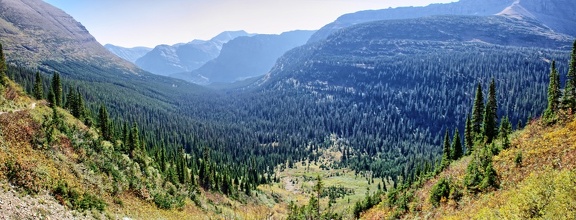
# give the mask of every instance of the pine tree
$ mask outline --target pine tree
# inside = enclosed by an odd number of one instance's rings
[[[463,153],[461,140],[460,135],[458,128],[456,128],[454,133],[453,144],[452,142],[451,159],[453,160],[457,160],[462,157]]]
[[[34,87],[33,91],[34,97],[35,98],[38,100],[40,100],[44,98],[43,96],[44,96],[43,92],[44,92],[42,80],[39,72],[37,71],[36,73]]]
[[[85,115],[84,116],[85,110],[83,98],[79,90],[80,89],[77,89],[74,97],[75,99],[72,106],[72,115],[79,119],[83,119]]]
[[[104,140],[111,141],[112,137],[112,136],[110,132],[109,120],[109,116],[107,111],[105,105],[102,104],[100,107],[99,112],[99,118],[98,116],[99,122],[98,120],[99,124],[98,125],[100,129],[102,137]]]
[[[314,191],[316,192],[316,198],[318,198],[316,206],[318,215],[320,215],[320,202],[321,194],[323,189],[324,183],[323,183],[321,178],[318,174],[316,180],[318,181],[314,187]]]
[[[512,126],[507,116],[501,120],[501,121],[499,129],[499,137],[503,139],[504,138],[508,136],[512,131]]]
[[[483,129],[484,135],[487,139],[487,143],[491,143],[497,136],[497,109],[496,90],[495,81],[493,78],[489,87],[488,100],[486,104],[484,115],[483,124]]]
[[[477,136],[481,131],[483,120],[483,114],[485,110],[484,107],[484,100],[482,91],[482,87],[480,83],[479,82],[477,88],[475,98],[472,111],[472,132],[474,136]]]
[[[565,107],[565,108],[569,108],[574,110],[575,107],[576,109],[576,40],[575,40],[573,45],[570,62],[569,63],[569,70],[567,76],[566,84],[563,99],[563,103]]]
[[[7,78],[8,79],[6,74],[7,68],[7,66],[4,53],[2,44],[0,42],[0,85],[5,86],[6,86],[7,82]]]
[[[140,143],[139,132],[136,124],[134,124],[132,128],[129,136],[128,149],[129,152],[132,157],[134,157],[136,151],[140,149]]]
[[[62,107],[62,87],[59,74],[56,72],[55,72],[52,79],[52,87],[51,85],[52,90],[54,93],[55,102],[54,104],[59,107]]]
[[[450,142],[449,134],[448,130],[446,130],[444,139],[443,150],[442,160],[441,165],[442,169],[443,169],[449,165],[451,156],[450,147],[451,149]]]
[[[473,149],[473,137],[472,124],[470,119],[470,115],[468,115],[466,119],[465,135],[465,139],[466,155],[470,155],[470,154]]]
[[[49,106],[51,107],[55,107],[56,105],[56,101],[55,94],[52,87],[51,89],[50,87],[49,95],[48,93],[48,98]]]
[[[69,110],[71,113],[74,106],[75,106],[74,102],[76,101],[76,95],[74,91],[75,90],[70,89],[69,88],[68,93],[66,96],[66,102],[64,108]]]
[[[560,84],[559,75],[556,68],[556,65],[555,61],[552,61],[550,75],[550,80],[548,88],[548,105],[546,111],[545,109],[544,117],[547,118],[551,118],[555,114],[558,109],[559,105],[559,100],[561,92],[560,91]]]

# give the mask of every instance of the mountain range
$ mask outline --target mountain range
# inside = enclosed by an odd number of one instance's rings
[[[305,44],[314,31],[293,31],[275,35],[270,35],[260,34],[252,36],[238,37],[223,45],[220,55],[216,58],[208,62],[196,70],[186,73],[180,73],[171,75],[172,77],[182,79],[199,84],[220,83],[230,83],[252,77],[262,76],[267,73],[274,64],[277,58],[281,56],[287,51],[301,45]]]
[[[217,57],[224,44],[233,39],[242,36],[251,36],[244,31],[228,31],[222,33],[207,41],[201,40],[195,40],[187,43],[172,45],[161,45],[157,46],[149,52],[135,61],[135,64],[141,68],[154,74],[166,76],[176,73],[191,71],[198,68],[207,62]]]

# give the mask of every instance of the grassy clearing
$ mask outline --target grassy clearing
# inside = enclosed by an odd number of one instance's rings
[[[291,201],[299,205],[303,205],[307,204],[313,193],[313,187],[316,183],[317,176],[320,176],[324,184],[324,190],[330,187],[341,187],[352,192],[351,194],[340,197],[336,199],[336,203],[329,207],[329,198],[324,196],[321,200],[321,211],[331,210],[336,213],[340,213],[346,219],[353,219],[352,210],[356,202],[364,199],[368,189],[371,194],[377,191],[378,183],[382,184],[382,179],[378,178],[374,178],[372,183],[372,179],[370,175],[366,173],[357,173],[347,168],[337,169],[327,168],[336,160],[340,157],[329,149],[324,151],[318,163],[306,161],[294,163],[293,168],[287,168],[283,170],[277,170],[277,175],[280,181],[269,185],[264,185],[257,188],[269,197],[274,199],[267,204],[271,209],[270,217],[282,219],[286,217],[288,213],[288,205]]]

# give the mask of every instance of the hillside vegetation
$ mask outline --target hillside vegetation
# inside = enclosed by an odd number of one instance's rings
[[[434,171],[417,176],[416,180],[389,191],[384,201],[362,215],[366,219],[400,218],[413,219],[417,218],[450,219],[576,219],[576,170],[576,118],[573,113],[576,102],[576,43],[575,41],[565,87],[561,89],[559,75],[553,60],[551,65],[548,92],[548,105],[541,118],[530,120],[524,128],[510,134],[511,126],[506,118],[502,118],[500,127],[497,134],[494,124],[496,117],[490,115],[497,107],[490,103],[495,103],[494,80],[491,85],[480,132],[474,130],[476,108],[483,109],[482,101],[475,101],[471,120],[467,119],[464,143],[473,143],[467,152],[468,156],[454,157],[453,149],[457,149],[455,144],[449,145],[448,132],[446,135],[441,166]],[[476,100],[483,100],[479,85]],[[403,195],[403,202],[396,201],[397,195]]]
[[[499,155],[493,157],[493,162],[500,184],[498,189],[484,193],[476,194],[468,192],[462,187],[467,167],[471,160],[471,155],[453,163],[444,171],[433,178],[422,183],[419,189],[413,190],[414,200],[409,203],[407,212],[400,217],[407,219],[422,218],[447,219],[574,219],[576,215],[576,197],[576,171],[576,118],[571,114],[566,116],[566,121],[550,126],[540,120],[534,120],[525,128],[512,134],[511,148],[502,151]],[[435,207],[429,200],[432,189],[441,179],[447,179],[451,182],[450,187],[455,187],[460,194],[454,191],[450,191],[447,197],[442,197],[440,207]],[[379,219],[393,217],[395,210],[384,202],[362,215],[363,219]]]

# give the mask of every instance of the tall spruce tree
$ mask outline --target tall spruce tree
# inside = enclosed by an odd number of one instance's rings
[[[70,107],[73,109],[71,109],[73,116],[74,116],[79,119],[83,119],[84,118],[85,108],[83,98],[79,90],[80,89],[77,89],[74,96],[75,99],[72,106]]]
[[[48,100],[50,108],[51,107],[55,107],[56,105],[55,92],[54,94],[53,88],[50,88],[48,95]]]
[[[481,133],[482,126],[483,120],[483,114],[485,110],[484,107],[484,100],[483,96],[482,87],[480,83],[478,83],[475,96],[472,112],[472,127],[473,135],[476,136]]]
[[[139,151],[140,145],[139,131],[136,124],[134,124],[129,135],[128,148],[128,150],[131,156],[133,157],[135,154],[138,149]]]
[[[59,73],[55,72],[53,76],[52,81],[51,87],[53,92],[54,92],[55,105],[59,107],[62,107],[62,86],[60,78]]]
[[[487,143],[491,143],[497,136],[497,109],[496,90],[495,81],[493,78],[489,86],[488,99],[485,109],[484,113],[483,124],[483,131],[486,138]]]
[[[44,90],[43,86],[42,79],[39,72],[37,71],[36,73],[34,85],[33,91],[34,97],[35,98],[38,100],[40,100],[44,98]]]
[[[0,83],[2,86],[6,86],[7,82],[7,77],[6,73],[7,69],[7,66],[4,53],[2,44],[0,42]]]
[[[105,105],[102,104],[99,110],[98,125],[100,129],[102,137],[104,140],[111,141],[112,137],[110,130],[109,117],[108,113],[106,109]],[[161,170],[164,171],[164,170],[165,169]]]
[[[443,169],[449,165],[451,161],[451,155],[452,155],[450,151],[451,149],[449,134],[448,129],[447,129],[445,133],[443,145],[443,151],[441,165],[442,169]]]
[[[550,75],[549,79],[550,78],[548,90],[548,106],[546,110],[547,112],[551,113],[555,113],[558,109],[559,104],[560,90],[559,75],[556,68],[556,62],[552,60]]]
[[[69,88],[68,93],[66,96],[66,103],[64,107],[65,108],[72,112],[73,109],[76,104],[74,103],[77,99],[76,98],[76,94],[74,90]]]
[[[502,138],[503,138],[509,135],[512,131],[512,125],[510,122],[508,117],[506,116],[501,120],[499,130],[499,137]]]
[[[462,145],[460,135],[458,128],[456,128],[454,134],[452,145],[451,154],[451,159],[453,160],[457,160],[462,157],[463,153]]]
[[[470,115],[468,115],[466,119],[465,134],[465,139],[466,155],[470,155],[470,154],[473,149],[474,137],[473,138],[472,123],[470,117]]]
[[[563,99],[563,103],[565,108],[569,108],[573,110],[575,110],[576,106],[576,40],[575,40],[573,45],[570,62],[569,63],[569,67]]]

